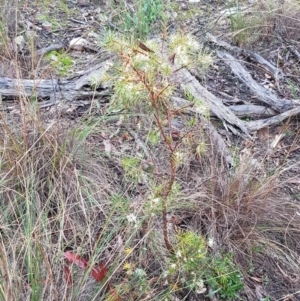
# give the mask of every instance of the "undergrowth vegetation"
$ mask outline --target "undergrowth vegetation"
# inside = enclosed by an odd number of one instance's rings
[[[260,40],[266,40],[272,43],[277,37],[287,42],[287,40],[296,41],[299,36],[299,28],[297,25],[300,19],[300,5],[299,1],[295,0],[280,1],[276,0],[267,0],[265,1],[258,1],[252,5],[250,9],[244,9],[244,5],[243,1],[236,1],[233,7],[229,7],[231,28],[232,30],[232,39],[237,45],[250,47],[252,43],[258,42]]]
[[[57,51],[51,51],[50,53],[46,55],[46,59],[48,59],[51,63],[52,67],[56,69],[57,70],[59,75],[64,76],[66,75],[71,68],[71,67],[74,63],[70,57],[67,54],[63,53],[62,54]]]
[[[245,149],[235,160],[235,166],[228,167],[214,147],[211,138],[197,116],[185,115],[185,107],[176,107],[171,99],[178,91],[173,75],[182,67],[202,69],[203,74],[213,62],[213,57],[200,51],[201,46],[192,35],[176,34],[143,41],[119,34],[107,32],[101,36],[102,46],[116,56],[107,73],[95,80],[95,89],[102,84],[111,88],[110,105],[100,109],[100,114],[87,114],[75,123],[58,115],[50,116],[41,111],[33,94],[29,100],[19,87],[20,110],[13,113],[1,111],[0,116],[0,300],[102,300],[106,301],[129,300],[203,300],[216,297],[222,300],[241,300],[249,277],[257,276],[253,273],[266,259],[275,265],[279,262],[293,273],[299,275],[299,205],[277,195],[277,190],[283,183],[279,181],[281,172],[291,167],[279,166],[272,174],[268,172],[267,159],[257,160]],[[150,26],[161,9],[162,1],[141,1],[138,7]],[[194,99],[187,90],[182,92],[199,114],[209,119],[208,110],[201,99]],[[143,38],[148,32],[128,11],[128,22],[138,28],[138,37]],[[264,269],[262,276],[268,276]]]
[[[133,5],[130,9],[126,10],[125,16],[124,18],[125,30],[130,31],[133,33],[134,38],[141,38],[145,39],[149,33],[152,25],[161,15],[162,17],[163,4],[162,0],[145,0],[143,1],[134,1]]]
[[[156,0],[134,0],[129,3],[129,2],[114,3],[114,1],[109,2],[110,7],[112,8],[114,12],[111,16],[113,22],[119,27],[120,31],[124,32],[129,37],[133,39],[137,39],[139,38],[143,40],[146,39],[149,34],[151,29],[156,22],[166,18],[165,14],[163,13],[165,5],[168,5],[168,1]]]

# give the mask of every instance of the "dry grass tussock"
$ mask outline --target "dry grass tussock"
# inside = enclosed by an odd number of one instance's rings
[[[239,10],[230,17],[233,34],[232,33],[233,40],[242,46],[251,46],[251,43],[257,42],[261,39],[264,41],[268,41],[272,42],[275,39],[281,38],[286,42],[293,44],[296,44],[299,39],[300,33],[298,23],[299,25],[300,13],[300,5],[299,1],[295,0],[278,1],[276,0],[256,1],[248,10]],[[242,8],[244,3],[240,2],[238,7]]]
[[[299,203],[295,202],[280,192],[284,184],[280,179],[281,167],[272,175],[267,175],[263,159],[261,162],[249,155],[241,155],[241,157],[237,167],[230,177],[220,171],[212,157],[203,158],[204,167],[196,169],[192,178],[197,179],[194,185],[184,192],[184,200],[197,204],[197,208],[193,217],[190,221],[190,225],[196,231],[200,230],[206,234],[211,242],[211,252],[215,255],[225,251],[232,253],[244,276],[244,287],[248,300],[257,300],[260,296],[253,291],[253,286],[258,287],[260,282],[264,282],[264,278],[272,279],[273,283],[265,286],[265,297],[268,292],[275,300],[278,289],[282,293],[285,280],[289,283],[288,293],[297,292],[297,281],[299,277],[299,244],[300,232],[298,226],[300,220]],[[264,294],[260,294],[262,299]]]

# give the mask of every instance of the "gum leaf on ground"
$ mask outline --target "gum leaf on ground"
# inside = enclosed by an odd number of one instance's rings
[[[64,253],[64,256],[67,260],[81,268],[85,270],[88,268],[88,262],[83,258],[78,255],[77,255],[72,252],[68,251]],[[106,275],[108,271],[107,267],[102,263],[99,263],[99,265],[91,269],[91,275],[96,281],[101,282],[104,278]]]

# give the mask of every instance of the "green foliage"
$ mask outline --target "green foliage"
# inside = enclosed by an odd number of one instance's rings
[[[140,178],[142,171],[140,167],[140,161],[138,158],[130,157],[124,157],[122,160],[122,166],[125,172],[126,178],[136,182],[138,182]]]
[[[25,259],[25,266],[28,276],[28,285],[30,285],[31,289],[31,293],[30,300],[35,301],[41,300],[42,292],[42,287],[40,284],[41,278],[42,280],[45,276],[42,268],[43,260],[42,255],[39,251],[37,245],[33,242],[35,241],[30,241],[32,242],[28,243],[28,248]]]
[[[292,81],[288,80],[287,79],[289,89],[291,94],[293,98],[297,98],[299,94],[299,90],[298,86],[293,83]]]
[[[153,145],[157,145],[160,139],[160,135],[158,130],[157,129],[155,130],[149,131],[148,134],[148,138],[149,142]]]
[[[165,188],[166,183],[161,179],[159,179],[161,184],[156,184],[154,188],[153,186],[153,192],[154,198],[159,197],[164,190]],[[180,184],[175,181],[172,186],[169,196],[170,199],[177,198],[179,195],[181,189]]]
[[[135,38],[139,38],[143,39],[146,38],[151,28],[151,25],[155,22],[162,12],[163,6],[162,0],[135,0],[133,6],[135,10],[128,11],[125,15],[125,30],[132,31]]]
[[[61,54],[60,52],[56,51],[52,51],[45,57],[49,60],[51,60],[51,65],[57,70],[60,75],[65,76],[70,70],[74,63],[70,56],[64,53]]]
[[[205,291],[204,286],[204,272],[206,269],[208,263],[207,250],[207,245],[205,239],[201,236],[196,234],[191,231],[182,231],[177,234],[176,239],[177,243],[174,249],[174,254],[171,258],[168,271],[167,271],[168,281],[179,289],[184,287],[188,287],[197,291]],[[179,280],[179,283],[173,284]]]
[[[205,105],[201,99],[197,99],[192,95],[190,91],[186,90],[185,91],[185,95],[186,99],[194,103],[194,106],[196,113],[200,113],[201,115],[207,117],[205,118],[209,118],[209,110],[207,106]]]
[[[232,32],[234,32],[233,41],[235,43],[242,46],[245,42],[248,36],[245,21],[242,14],[237,10],[237,12],[229,16],[231,28]]]
[[[173,283],[179,279],[179,283],[175,283],[178,289],[185,287],[192,289],[199,293],[205,293],[207,284],[212,289],[214,294],[218,292],[221,298],[226,299],[231,299],[237,296],[236,295],[243,287],[241,275],[233,263],[231,255],[230,254],[213,258],[208,251],[208,244],[204,237],[191,231],[180,231],[176,236],[177,243],[175,249],[174,248],[175,253],[170,260],[169,268],[166,274],[170,283]]]
[[[102,83],[110,83],[113,87],[113,92],[111,106],[110,108],[124,109],[128,112],[132,111],[141,110],[151,118],[155,128],[155,133],[151,128],[148,139],[154,143],[162,142],[168,154],[169,160],[169,175],[165,175],[162,179],[153,179],[156,186],[152,192],[154,199],[159,199],[160,206],[162,211],[163,219],[164,239],[167,250],[171,251],[172,247],[168,240],[167,227],[167,219],[166,215],[169,208],[172,208],[173,202],[180,193],[181,187],[175,181],[177,168],[184,163],[187,152],[181,146],[189,144],[189,137],[177,137],[171,127],[172,120],[178,113],[178,108],[175,107],[171,100],[175,87],[172,76],[177,71],[180,66],[195,63],[197,59],[201,57],[199,54],[200,44],[190,35],[171,35],[167,41],[160,45],[156,40],[149,40],[144,42],[138,41],[135,43],[130,42],[122,36],[108,32],[103,38],[103,43],[110,52],[116,52],[120,59],[108,73],[102,76]],[[121,162],[127,178],[137,182],[143,174],[139,159],[124,157]],[[153,165],[160,164],[158,159]]]
[[[156,104],[156,108],[166,113],[166,106],[169,107],[169,100],[173,93],[175,86],[171,80],[172,73],[174,68],[169,60],[161,55],[161,46],[157,41],[149,40],[143,43],[151,51],[144,51],[140,46],[139,42],[135,43],[129,41],[121,35],[115,34],[111,32],[107,32],[102,37],[102,44],[109,50],[117,53],[122,61],[115,63],[114,68],[110,68],[109,73],[102,76],[102,83],[109,83],[113,84],[114,92],[112,98],[112,105],[118,108],[133,108],[137,104],[141,104],[146,107],[148,112],[154,109],[153,100]],[[200,44],[190,35],[177,35],[170,35],[167,45],[169,47],[167,55],[174,55],[176,65],[180,66],[187,64],[200,66],[204,71],[208,66],[208,61],[212,64],[212,57],[209,55],[199,55]],[[199,109],[206,110],[200,100],[194,101]],[[200,61],[206,61],[205,65]]]
[[[235,266],[232,260],[232,256],[229,254],[225,254],[227,255],[217,257],[212,259],[212,264],[209,269],[207,275],[207,283],[216,291],[220,293],[221,298],[226,299],[231,299],[236,297],[237,292],[241,291],[243,287],[242,278],[240,273]]]
[[[113,209],[120,213],[124,213],[124,214],[128,212],[129,208],[129,200],[123,196],[118,194],[113,194],[111,197],[111,201]]]

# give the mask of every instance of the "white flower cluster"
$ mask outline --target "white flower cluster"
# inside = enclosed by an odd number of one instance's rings
[[[137,268],[134,272],[135,275],[139,277],[145,277],[146,275],[146,273],[143,269]]]
[[[204,281],[201,279],[199,279],[199,280],[195,282],[196,288],[196,293],[198,294],[202,294],[206,292],[206,288],[204,284]]]
[[[186,65],[190,63],[190,57],[191,53],[194,53],[200,49],[200,45],[199,42],[194,39],[193,36],[188,34],[183,36],[181,35],[176,34],[171,36],[170,39],[169,45],[171,49],[175,52],[176,56],[176,60],[180,63],[184,65]]]
[[[129,223],[134,225],[134,228],[138,228],[138,221],[136,215],[135,216],[132,212],[130,215],[129,213],[126,217]]]
[[[149,198],[150,208],[151,210],[155,209],[153,210],[157,209],[157,208],[161,201],[161,198],[159,197],[150,196]],[[153,215],[154,217],[154,214]]]

